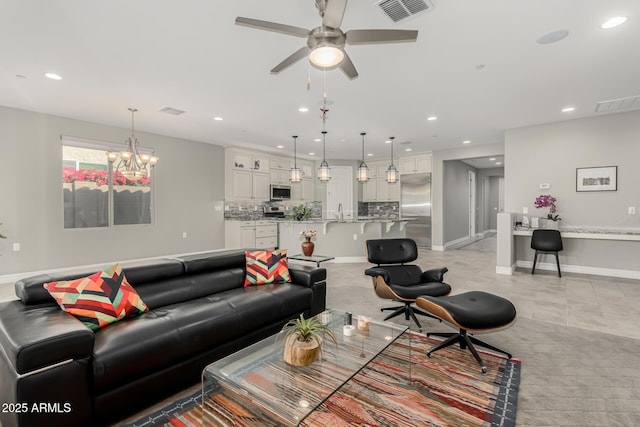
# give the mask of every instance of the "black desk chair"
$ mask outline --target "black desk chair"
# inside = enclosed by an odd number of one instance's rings
[[[535,250],[533,265],[531,272],[533,275],[535,271],[538,254],[554,254],[556,259],[558,274],[561,278],[561,272],[558,252],[563,250],[563,245],[561,235],[559,231],[550,229],[538,229],[533,231],[531,242],[531,248]]]
[[[365,274],[372,277],[374,289],[378,297],[403,303],[404,305],[381,308],[381,311],[394,310],[384,320],[404,314],[406,320],[412,319],[422,333],[422,327],[416,316],[418,314],[433,318],[440,319],[411,306],[419,296],[426,295],[434,297],[448,295],[452,288],[442,281],[444,274],[449,270],[445,267],[428,270],[423,272],[419,266],[408,264],[416,260],[418,256],[418,249],[414,240],[406,238],[398,239],[375,239],[366,241],[367,258],[369,262],[377,264],[377,267],[366,269]]]

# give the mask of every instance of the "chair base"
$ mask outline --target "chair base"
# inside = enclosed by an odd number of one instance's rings
[[[431,354],[439,350],[455,344],[459,343],[461,349],[465,349],[468,348],[480,366],[483,374],[486,374],[487,368],[476,349],[474,344],[494,351],[506,355],[509,359],[513,358],[511,354],[505,351],[480,340],[469,334],[464,329],[460,329],[460,332],[456,333],[426,333],[427,337],[432,336],[448,337],[448,339],[438,344],[426,352],[426,356],[430,358]]]
[[[381,308],[380,311],[394,310],[395,311],[384,318],[385,321],[403,314],[405,315],[405,319],[408,320],[412,319],[419,328],[419,332],[423,332],[423,328],[416,315],[417,314],[435,319],[441,322],[443,321],[437,317],[423,311],[417,308],[412,307],[410,302],[405,302],[404,305],[400,306],[389,307]]]
[[[537,260],[539,254],[550,254],[555,255],[557,267],[558,275],[560,277],[562,277],[559,260],[559,256],[557,251],[542,251],[536,250],[535,253],[534,257],[533,266],[531,272],[532,276],[534,273],[536,268]]]

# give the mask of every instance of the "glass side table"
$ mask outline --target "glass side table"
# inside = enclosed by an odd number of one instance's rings
[[[286,257],[291,260],[311,262],[315,262],[318,268],[320,267],[320,263],[331,260],[335,259],[335,257],[323,255],[316,255],[306,256],[302,254],[297,254]]]

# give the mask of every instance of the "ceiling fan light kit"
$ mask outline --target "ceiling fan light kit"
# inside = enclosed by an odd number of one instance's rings
[[[344,32],[340,29],[347,4],[347,0],[315,0],[315,4],[322,19],[320,26],[310,30],[300,27],[243,17],[236,17],[235,24],[253,28],[280,33],[291,36],[307,38],[307,46],[302,47],[282,61],[271,70],[271,74],[277,74],[305,57],[316,67],[323,69],[340,68],[350,80],[358,77],[358,73],[353,63],[344,49],[345,44],[372,44],[406,42],[416,42],[418,32],[413,30],[378,29],[352,30]]]

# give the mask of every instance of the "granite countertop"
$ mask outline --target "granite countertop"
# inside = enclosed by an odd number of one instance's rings
[[[386,223],[393,222],[412,221],[416,219],[412,218],[395,218],[377,217],[365,216],[363,217],[359,217],[355,219],[346,219],[342,220],[336,219],[332,219],[312,218],[307,220],[299,221],[291,219],[281,218],[268,218],[258,219],[261,221],[267,221],[287,223],[298,223],[302,224],[307,223],[313,224],[322,223],[352,223],[375,222]],[[226,221],[256,221],[251,219],[227,218]]]
[[[612,228],[600,227],[578,226],[570,226],[566,227],[560,227],[559,231],[566,233],[598,234],[629,235],[636,235],[640,236],[640,228]],[[514,227],[514,231],[532,231],[539,228],[525,227],[519,227]]]

